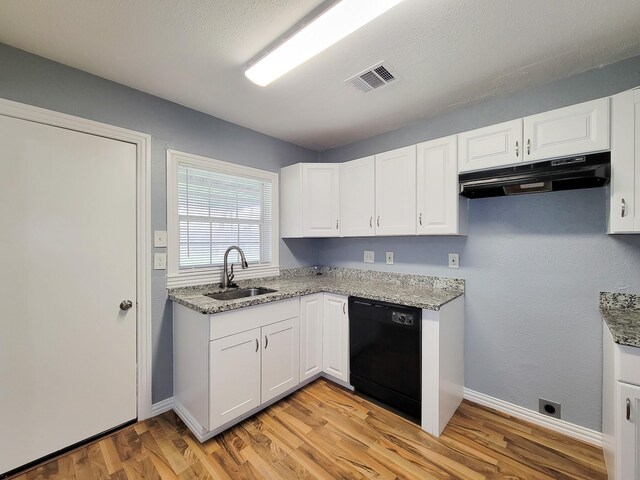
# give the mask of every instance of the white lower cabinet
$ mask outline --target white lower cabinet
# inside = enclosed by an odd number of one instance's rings
[[[293,391],[298,387],[300,378],[299,353],[299,299],[295,298],[211,315],[204,315],[174,302],[174,409],[201,442],[249,416],[271,403],[280,396]]]
[[[615,343],[608,327],[604,323],[603,328],[603,379],[602,424],[603,446],[609,480],[640,480],[640,348],[619,345]]]
[[[330,294],[324,294],[324,310],[323,333],[322,337],[323,341],[323,371],[336,379],[348,384],[349,380],[349,331],[347,305],[347,297]]]
[[[640,445],[639,441],[640,435],[640,415],[639,411],[640,407],[640,386],[619,382],[618,386],[620,390],[618,410],[624,413],[624,418],[620,420],[620,432],[619,436],[620,454],[621,461],[620,466],[621,479],[632,479],[636,480],[640,479]]]
[[[210,366],[209,370],[210,394],[210,428],[215,428],[228,422],[260,405],[261,401],[261,354],[259,346],[260,328],[251,330],[226,337],[210,342]]]
[[[323,370],[323,315],[324,293],[314,294],[300,297],[300,381],[306,380],[322,372]]]
[[[298,317],[262,327],[261,331],[263,343],[262,348],[262,381],[261,396],[262,402],[268,401],[293,388],[299,384],[299,342]]]

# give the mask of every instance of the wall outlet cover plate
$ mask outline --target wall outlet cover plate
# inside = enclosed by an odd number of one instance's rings
[[[364,260],[363,258],[364,263],[374,263],[374,251],[369,251],[365,250],[364,253]]]
[[[394,264],[394,252],[386,252],[386,264],[390,265]]]
[[[453,268],[458,269],[459,267],[459,254],[455,253],[450,253],[448,256],[448,264],[449,268]]]

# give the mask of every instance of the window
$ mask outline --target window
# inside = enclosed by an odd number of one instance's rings
[[[250,268],[243,271],[239,268],[234,271],[237,279],[278,274],[278,217],[277,213],[278,177],[275,173],[169,150],[167,154],[168,179],[167,192],[168,208],[169,268],[167,282],[168,287],[217,282],[221,280],[224,253],[230,245],[236,245],[242,248]],[[229,264],[239,262],[239,255],[233,250],[228,257]]]

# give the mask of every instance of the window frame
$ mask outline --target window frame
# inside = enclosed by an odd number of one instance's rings
[[[222,278],[223,267],[200,267],[180,271],[179,264],[180,247],[179,234],[178,189],[178,164],[185,164],[226,174],[246,177],[272,183],[271,193],[272,241],[271,264],[252,265],[247,269],[234,268],[235,280],[272,276],[280,274],[279,261],[279,178],[278,173],[173,150],[167,148],[167,288],[215,283],[219,283]]]

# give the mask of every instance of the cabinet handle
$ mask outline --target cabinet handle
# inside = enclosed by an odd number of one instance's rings
[[[621,217],[624,217],[626,213],[626,203],[624,199],[624,197],[621,202]]]
[[[530,139],[527,139],[527,155],[530,155],[531,147],[531,143]]]
[[[370,218],[370,223],[369,221],[370,225],[370,228],[372,228],[372,215]]]
[[[265,335],[265,350],[268,346],[268,336]]]
[[[259,348],[259,343],[258,339],[255,339],[256,343],[256,349],[255,351],[257,352]]]
[[[339,224],[339,220],[336,220],[336,229],[338,229]]]
[[[519,142],[520,141],[516,140],[515,145],[515,152],[517,158],[519,155]]]
[[[629,398],[627,398],[626,401],[626,420],[630,420],[631,414],[631,402]]]
[[[419,223],[421,227],[422,225],[422,211],[419,215]]]
[[[380,216],[378,216],[377,219],[377,225],[379,228],[380,224]]]
[[[346,314],[346,305],[347,304],[343,303],[343,309],[342,307],[343,311],[343,314]]]

